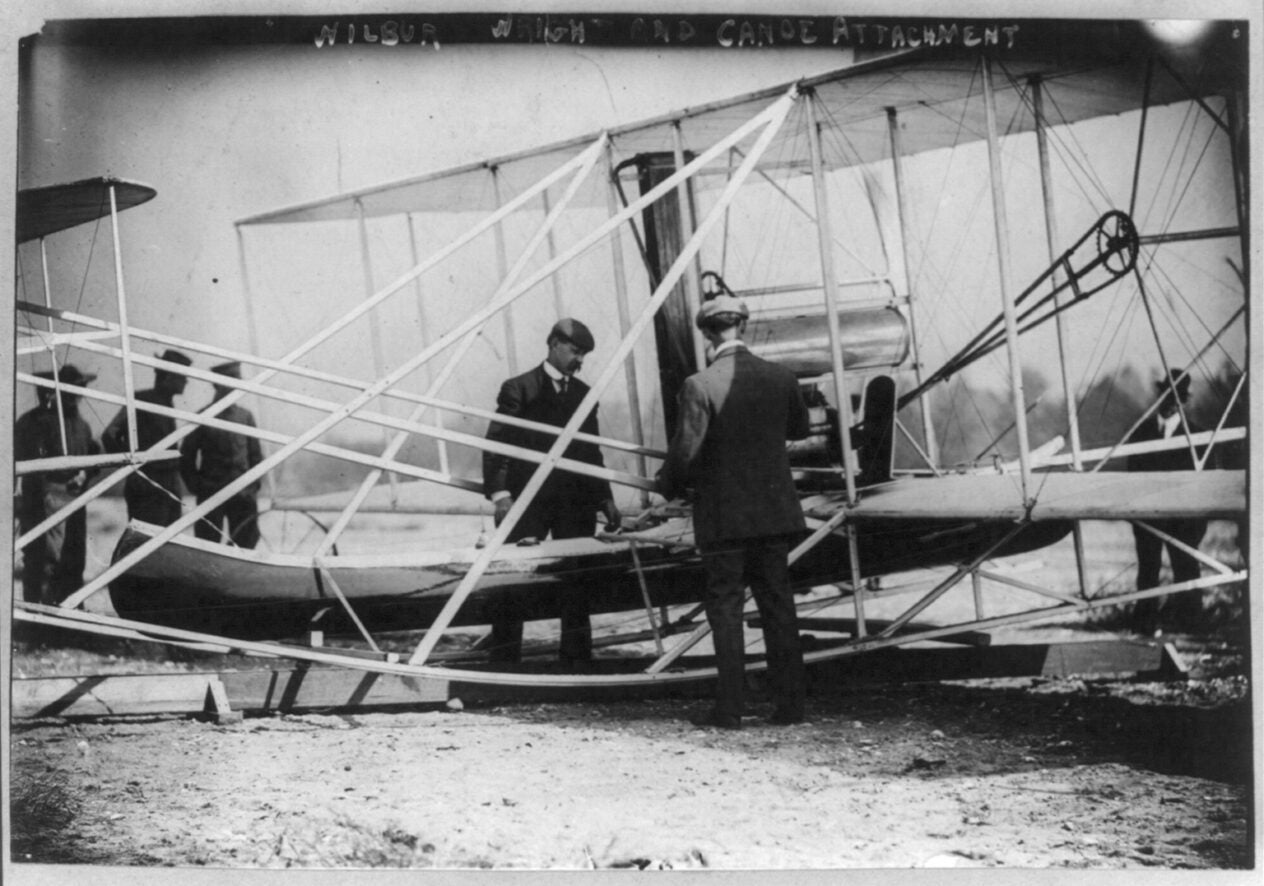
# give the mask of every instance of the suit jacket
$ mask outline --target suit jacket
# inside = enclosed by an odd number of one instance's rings
[[[502,384],[497,401],[497,413],[560,427],[568,422],[590,389],[585,383],[573,377],[569,380],[567,394],[560,394],[542,364],[522,374],[509,379]],[[548,500],[579,508],[598,509],[603,501],[612,498],[610,483],[556,468],[550,473],[536,500]],[[483,457],[484,493],[489,498],[502,489],[517,497],[540,464],[486,451]],[[492,422],[487,433],[487,439],[546,453],[556,440],[556,435]],[[565,450],[564,457],[600,466],[605,464],[597,444],[575,441]],[[597,411],[595,406],[580,426],[582,432],[598,435]]]
[[[803,438],[809,433],[809,419],[795,376],[789,370],[756,357],[743,346],[724,350],[710,366],[686,379],[680,393],[677,428],[658,479],[660,491],[668,498],[680,497],[690,485],[694,490],[693,520],[697,543],[703,549],[725,540],[793,534],[805,530],[805,521],[791,475],[786,440]]]
[[[182,441],[180,472],[186,487],[201,501],[209,497],[258,464],[263,460],[259,438],[201,424]],[[233,403],[217,415],[220,420],[255,427],[253,413]],[[261,480],[257,479],[236,494],[235,498],[242,500],[253,499],[261,487]],[[213,403],[201,410],[206,411]]]
[[[50,402],[47,406],[38,406],[19,417],[15,423],[13,454],[15,461],[57,457],[63,455],[94,455],[101,451],[99,443],[93,438],[88,424],[78,413],[77,408],[64,410],[66,449],[62,448],[61,427],[56,406]],[[60,471],[44,471],[27,474],[20,478],[21,494],[18,504],[19,516],[28,521],[25,526],[34,525],[53,512],[45,507],[44,496],[51,488],[62,487],[73,481],[80,471],[68,469]],[[85,471],[89,477],[94,471]]]
[[[1185,439],[1185,425],[1178,421],[1177,425],[1170,438],[1181,444],[1178,448],[1156,452],[1135,454],[1128,457],[1127,466],[1128,471],[1160,471],[1191,470],[1195,466]],[[1151,416],[1136,429],[1128,439],[1130,443],[1146,442],[1163,439],[1156,416]],[[1192,420],[1187,423],[1190,433],[1196,433],[1204,429]],[[1200,457],[1205,447],[1197,447]]]
[[[148,464],[128,477],[125,483],[126,493],[132,495],[147,495],[154,492],[146,476],[163,487],[177,494],[181,492],[180,466],[178,460],[171,460]],[[176,423],[174,418],[137,409],[136,414],[137,442],[138,450],[146,450],[175,431]],[[103,431],[101,441],[106,452],[114,453],[127,451],[128,445],[127,412],[122,408]],[[157,389],[147,389],[135,393],[136,400],[171,408],[173,404],[172,397],[161,394]]]

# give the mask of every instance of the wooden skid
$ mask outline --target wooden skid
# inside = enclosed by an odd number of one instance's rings
[[[532,687],[465,683],[435,678],[419,678],[318,666],[299,666],[205,673],[16,678],[12,681],[11,714],[14,720],[49,718],[94,718],[161,714],[212,715],[220,722],[232,722],[233,715],[402,708],[433,707],[458,698],[467,703],[566,701],[607,701],[656,697],[693,698],[709,696],[712,690],[709,677],[687,683],[647,686]],[[810,693],[815,696],[858,685],[1006,677],[1121,676],[1144,675],[1162,679],[1181,679],[1184,669],[1171,646],[1117,640],[959,648],[896,648],[813,664],[809,667]],[[752,673],[747,679],[759,683],[763,675]]]
[[[16,719],[57,717],[90,718],[127,715],[224,713],[224,709],[255,714],[296,710],[364,708],[442,703],[448,700],[448,681],[414,678],[337,668],[312,668],[303,666],[217,673],[76,676],[72,677],[14,678],[11,716]],[[213,694],[215,705],[208,704],[208,692]],[[222,697],[214,687],[217,682],[222,688]]]
[[[809,670],[813,692],[827,691],[827,687],[853,687],[858,685],[998,678],[1031,677],[1055,678],[1078,675],[1104,677],[1148,676],[1159,679],[1183,679],[1186,670],[1174,648],[1146,642],[1114,639],[1045,644],[1016,644],[990,647],[892,648],[818,663]]]
[[[804,631],[818,630],[826,632],[846,634],[854,637],[858,635],[857,619],[851,618],[841,618],[817,616],[800,616],[798,622],[800,629]],[[934,638],[936,642],[953,643],[976,646],[988,646],[991,642],[991,635],[985,632],[962,630],[961,632]],[[937,625],[911,622],[902,626],[894,635],[914,634],[935,629]],[[893,624],[891,620],[867,619],[865,623],[867,631],[871,634],[877,634]],[[762,628],[762,621],[757,618],[746,621],[748,626],[754,628]]]

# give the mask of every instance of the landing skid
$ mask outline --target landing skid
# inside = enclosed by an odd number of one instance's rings
[[[608,687],[650,688],[709,680],[715,676],[715,667],[705,658],[683,655],[706,631],[701,623],[681,641],[674,638],[695,623],[692,619],[678,619],[667,632],[659,628],[659,639],[671,635],[676,644],[665,655],[646,655],[629,648],[627,656],[599,656],[591,673],[574,673],[530,660],[519,666],[480,664],[453,654],[449,660],[419,665],[408,664],[395,652],[237,640],[173,628],[166,628],[107,615],[17,601],[14,614],[19,621],[113,637],[162,643],[207,652],[247,654],[370,673],[488,686],[569,689]],[[806,627],[816,634],[830,627],[851,636],[809,645],[804,655],[806,663],[815,664],[931,641],[984,645],[986,633],[1000,628],[1040,622],[1173,593],[1201,590],[1246,580],[1246,572],[1229,570],[1195,580],[1148,590],[1087,596],[1046,589],[983,569],[979,563],[960,569],[922,594],[896,618],[882,621],[844,620],[827,621],[814,613],[854,598],[849,589],[800,604]],[[927,625],[914,619],[966,577],[981,577],[985,571],[987,579],[1039,594],[1055,601],[1053,605],[992,617],[980,617],[948,625]],[[595,641],[606,652],[646,642],[646,631],[635,631]],[[761,654],[751,654],[746,669],[758,673],[767,667]],[[870,600],[896,595],[879,590],[867,592]],[[551,640],[531,651],[551,652]]]

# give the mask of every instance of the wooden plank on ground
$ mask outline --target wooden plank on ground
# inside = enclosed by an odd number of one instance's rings
[[[91,717],[167,713],[200,713],[205,709],[208,689],[208,674],[124,675],[101,675],[66,677],[14,678],[11,682],[11,716],[15,719],[54,717]]]
[[[96,717],[153,714],[200,714],[207,711],[208,690],[213,691],[216,707],[238,712],[259,713],[322,709],[368,708],[443,703],[449,698],[447,681],[371,673],[346,669],[299,667],[193,674],[102,675],[71,677],[15,678],[12,682],[11,716],[16,719],[55,717]]]
[[[798,623],[800,630],[804,632],[815,630],[845,634],[855,637],[858,633],[857,620],[853,618],[842,618],[819,616],[799,616]],[[988,646],[991,642],[991,634],[979,631],[963,630],[954,634],[937,637],[935,642],[980,646]],[[910,622],[895,632],[896,636],[937,629],[939,625]],[[866,619],[866,628],[869,635],[875,635],[889,627],[893,622],[889,620]],[[758,628],[762,626],[761,620],[757,618],[747,621],[748,625]]]
[[[1111,639],[1107,640],[1043,644],[1014,644],[988,647],[894,648],[818,663],[809,670],[813,692],[827,692],[834,688],[849,688],[864,684],[915,682],[1016,677],[1065,677],[1077,675],[1107,677],[1142,675],[1167,678],[1174,673],[1164,649],[1152,643]]]
[[[707,697],[713,691],[711,678],[655,685],[543,687],[510,686],[380,674],[349,669],[297,666],[205,673],[13,678],[11,685],[11,715],[14,720],[55,717],[80,718],[157,714],[205,714],[209,692],[213,692],[214,709],[252,714],[320,710],[349,710],[436,705],[458,697],[466,703],[589,702],[635,699]],[[890,648],[812,664],[808,669],[810,695],[819,695],[863,685],[1010,677],[1064,677],[1077,675],[1107,677],[1145,676],[1154,679],[1183,679],[1186,673],[1171,647],[1144,642],[1114,639],[1097,641],[974,647]],[[592,674],[612,669],[627,670],[630,660],[606,660],[594,663]],[[713,665],[709,658],[697,657],[683,662],[689,668]],[[750,673],[752,684],[763,681],[763,671]],[[537,664],[541,670],[557,669],[556,661]]]
[[[448,681],[336,668],[298,666],[290,669],[262,669],[227,672],[221,675],[229,698],[234,708],[253,712],[382,707],[444,703],[448,698]]]

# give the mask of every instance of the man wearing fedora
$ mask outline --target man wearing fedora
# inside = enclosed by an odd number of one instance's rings
[[[547,353],[543,363],[502,383],[497,400],[497,413],[560,427],[567,425],[590,388],[574,376],[596,344],[588,327],[577,319],[563,318],[553,325],[546,339]],[[619,527],[621,517],[608,482],[554,468],[507,538],[509,543],[593,536],[597,512],[601,510],[611,527]],[[495,508],[495,522],[498,527],[540,464],[489,451],[483,457],[484,492]],[[563,600],[559,659],[572,665],[592,658],[592,633],[586,604],[582,599]],[[497,608],[488,642],[488,654],[496,661],[517,661],[521,654],[523,616],[512,597],[506,596],[492,603]],[[541,452],[549,451],[557,436],[492,421],[486,437],[491,440]],[[604,463],[597,444],[575,441],[564,452],[566,458],[600,466]],[[595,406],[580,425],[580,432],[598,435],[597,412]]]
[[[1189,415],[1188,403],[1191,380],[1187,371],[1173,369],[1155,385],[1162,398],[1155,416],[1148,419],[1132,433],[1127,442],[1135,443],[1167,439],[1182,440],[1185,436],[1203,430]],[[1135,524],[1133,530],[1137,560],[1136,589],[1143,590],[1159,586],[1163,551],[1166,547],[1175,584],[1200,577],[1200,564],[1194,557]],[[1192,470],[1195,466],[1189,446],[1183,443],[1171,449],[1128,456],[1128,471],[1159,471]],[[1207,528],[1207,520],[1195,518],[1179,518],[1167,520],[1146,520],[1148,524],[1196,550]],[[1168,604],[1174,621],[1184,625],[1196,620],[1201,611],[1201,595],[1197,590],[1177,594]],[[1133,612],[1134,627],[1142,634],[1153,634],[1159,626],[1159,597],[1136,601]]]
[[[23,548],[23,596],[26,601],[55,605],[82,586],[86,559],[86,510],[81,508]],[[55,389],[38,387],[38,405],[18,418],[14,427],[14,461],[34,459],[98,454],[101,450],[87,423],[78,413],[79,394],[61,391],[59,407]],[[90,477],[84,470],[44,471],[23,475],[17,504],[19,529],[24,534],[82,493]],[[51,371],[35,373],[38,377],[77,387],[84,387],[96,379],[97,375],[83,372],[67,363],[55,374]]]
[[[129,519],[135,519],[162,526],[170,525],[180,517],[182,492],[179,459],[150,462],[130,475],[125,482],[124,493]],[[136,392],[136,400],[169,408],[174,406],[174,397],[184,392],[188,377],[174,369],[156,368],[153,388]],[[135,414],[137,451],[145,451],[175,431],[176,423],[173,417],[138,409]],[[102,444],[107,452],[126,452],[129,447],[127,409],[121,409],[102,433]],[[161,361],[182,366],[192,366],[192,360],[180,351],[169,349],[158,356]]]
[[[686,379],[680,391],[677,423],[666,458],[657,478],[658,492],[668,499],[690,496],[693,506],[693,525],[706,576],[705,606],[716,655],[718,675],[714,708],[694,724],[727,729],[741,729],[744,707],[744,588],[751,587],[763,627],[770,691],[776,706],[768,722],[782,726],[802,722],[805,716],[804,671],[796,611],[788,574],[789,543],[805,531],[805,520],[792,478],[785,442],[807,436],[810,421],[793,372],[751,354],[742,341],[749,313],[745,303],[732,295],[719,295],[703,303],[694,321],[707,340],[708,367]]]
[[[180,472],[186,486],[200,504],[262,461],[259,438],[215,427],[200,425],[181,444]],[[262,483],[257,479],[194,523],[196,538],[217,542],[223,541],[226,531],[228,544],[251,549],[259,542],[257,494]],[[219,420],[251,427],[256,427],[252,413],[237,404],[232,404],[216,415]],[[240,362],[229,362],[212,367],[211,371],[227,378],[241,379]],[[214,384],[214,397],[204,411],[233,390],[232,386]]]

